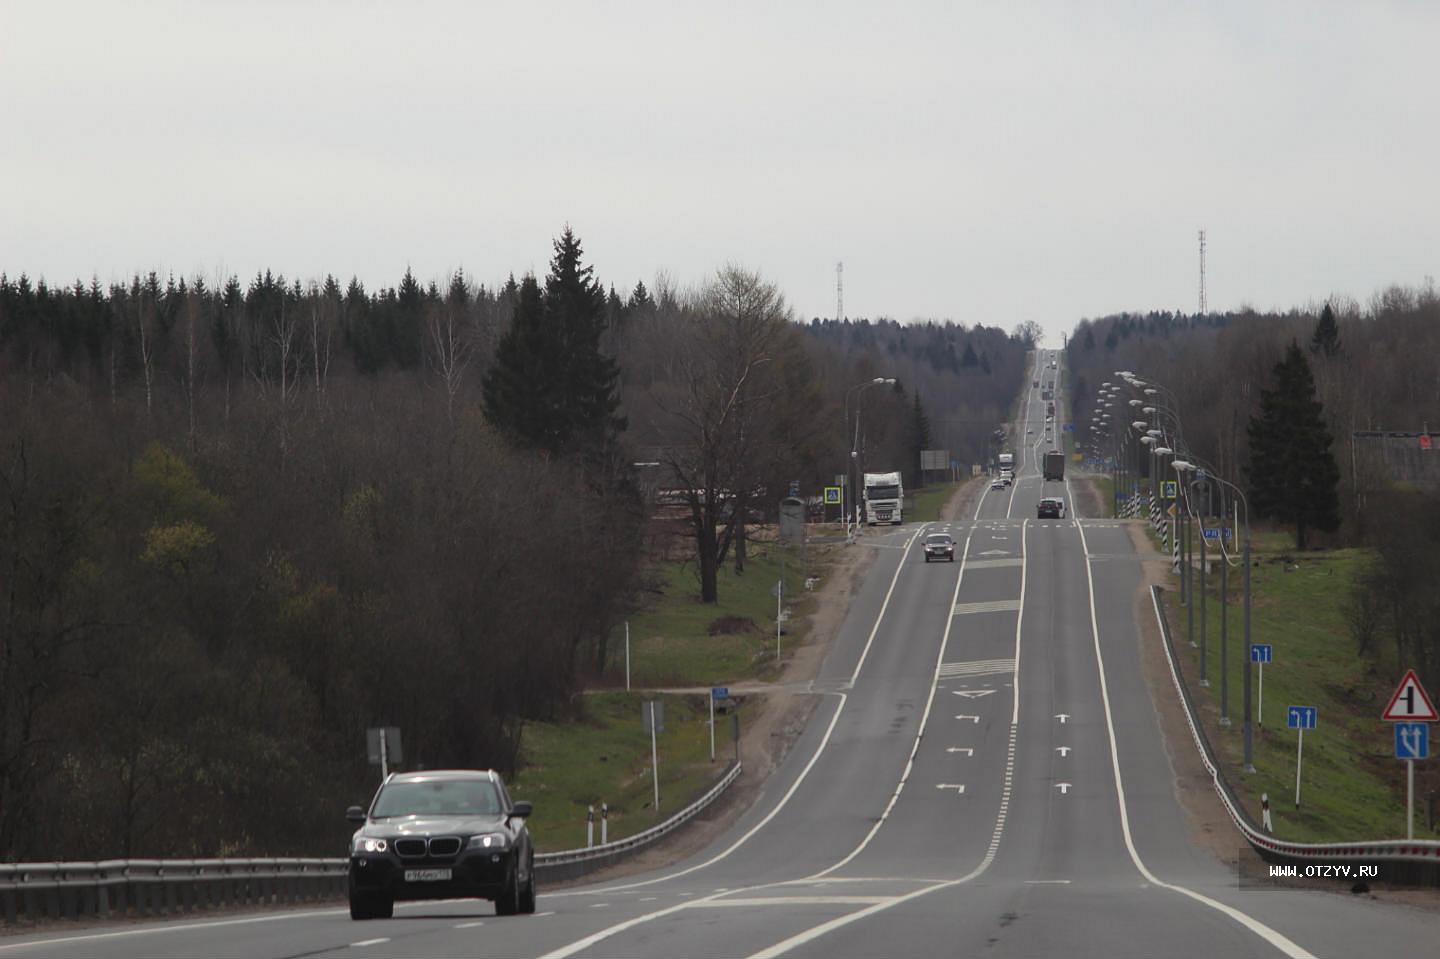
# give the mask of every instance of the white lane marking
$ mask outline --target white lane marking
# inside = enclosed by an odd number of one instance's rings
[[[0,951],[95,940],[210,928],[307,918],[331,915],[348,915],[348,909],[313,910],[237,919],[158,925],[143,928],[30,940],[0,944]]]
[[[1060,789],[1062,795],[1068,794],[1069,787],[1071,789],[1073,784],[1066,782],[1055,783],[1056,788]]]
[[[600,903],[594,903],[589,905],[589,908],[595,909],[608,907],[611,904],[607,902]]]
[[[979,698],[993,694],[997,691],[993,689],[965,690],[952,690],[952,694],[968,698]]]
[[[694,908],[724,908],[762,906],[828,905],[871,905],[890,901],[896,897],[880,896],[776,896],[709,900],[692,904]]]
[[[1070,714],[1065,714],[1056,714],[1054,718],[1058,720],[1061,724],[1065,724],[1068,720]]]
[[[948,747],[946,750],[947,753],[959,753],[963,752],[967,757],[973,757],[974,749],[970,747]]]
[[[1015,662],[1013,658],[1002,659],[947,663],[943,664],[937,674],[939,679],[948,679],[1015,672]]]
[[[1068,753],[1072,747],[1064,746],[1058,746],[1054,749],[1060,753],[1062,758],[1068,757]]]
[[[957,791],[957,795],[962,795],[965,791],[965,785],[961,784],[952,784],[941,783],[936,784],[936,788],[941,790],[948,789],[953,789]]]
[[[1028,880],[1023,884],[1071,884],[1072,880],[1066,879],[1053,879],[1049,880]]]
[[[1028,557],[1026,535],[1028,527],[1028,520],[1022,520],[1020,527],[1021,580],[1019,606],[1016,622],[1014,661],[1014,692],[1012,706],[1011,727],[1017,726],[1020,704],[1020,690],[1018,666],[1020,657],[1027,579],[1027,566],[1026,561]]]
[[[881,815],[861,842],[845,857],[833,865],[814,874],[810,878],[820,878],[845,866],[863,851],[886,821],[894,807],[909,777],[932,710],[954,620],[953,616],[947,618],[944,627],[925,708],[922,714],[907,762],[894,791]],[[950,603],[953,609],[961,587],[968,562],[973,535],[973,530],[966,539]],[[974,717],[976,724],[980,717]]]
[[[533,914],[532,918],[540,918],[548,916],[552,916],[556,914],[555,911],[546,911],[544,912],[538,912]]]
[[[952,615],[962,615],[1019,611],[1019,600],[1003,600],[985,601],[957,604],[952,609]]]
[[[1017,727],[1012,725],[1009,734],[1006,765],[1001,805],[986,855],[973,871],[957,879],[941,882],[834,919],[798,933],[783,941],[751,955],[748,959],[773,959],[847,925],[938,890],[951,888],[970,882],[985,872],[995,858],[1003,832],[1008,804],[1012,794]]]
[[[955,719],[959,721],[969,720],[976,724],[980,722],[980,717],[977,715],[969,715],[961,714],[955,716]]]
[[[352,947],[366,947],[385,943],[391,941],[389,937],[381,937],[354,942],[349,945]]]
[[[469,921],[455,924],[453,928],[460,929],[472,928],[485,925],[483,921]]]
[[[639,888],[672,880],[708,867],[727,858],[778,815],[801,786],[825,750],[848,700],[846,692],[835,692],[841,698],[831,720],[814,752],[795,780],[773,808],[763,818],[728,847],[707,860],[677,872],[652,879],[592,890],[580,890],[548,894],[555,897],[564,896],[608,895],[620,890]],[[902,571],[906,569],[908,556],[914,544],[926,530],[929,524],[921,524],[912,534],[893,576],[860,658],[850,678],[851,686],[856,681],[878,633]],[[557,959],[574,953],[561,950],[547,955],[544,959]],[[578,946],[572,951],[579,951],[591,944],[586,940],[580,940],[588,944]],[[602,936],[593,941],[601,941]]]
[[[1127,852],[1140,874],[1152,884],[1174,891],[1221,912],[1247,928],[1292,959],[1316,959],[1312,954],[1276,930],[1235,908],[1180,885],[1167,882],[1154,875],[1142,861],[1134,844],[1130,828],[1122,774],[1118,758],[1118,748],[1099,636],[1092,563],[1087,559],[1086,566],[1092,633],[1108,739],[1121,826]],[[1083,552],[1089,553],[1083,526],[1078,528]],[[1066,488],[1069,494],[1069,483],[1067,479]]]

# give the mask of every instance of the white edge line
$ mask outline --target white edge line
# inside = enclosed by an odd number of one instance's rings
[[[1141,859],[1134,844],[1130,828],[1122,776],[1118,760],[1118,750],[1099,636],[1096,610],[1092,563],[1082,527],[1077,525],[1086,559],[1086,567],[1092,632],[1108,738],[1121,825],[1127,851],[1137,869],[1146,880],[1155,885],[1181,894],[1223,913],[1251,931],[1292,959],[1316,959],[1312,954],[1279,932],[1239,910],[1188,888],[1161,880],[1151,872]],[[1066,482],[1067,496],[1070,491],[1068,478]]]
[[[256,916],[237,919],[197,922],[178,924],[160,924],[138,928],[71,936],[36,939],[0,944],[0,951],[12,950],[30,947],[43,947],[52,945],[101,939],[126,937],[159,933],[229,926],[330,915],[348,914],[347,908],[290,912],[278,915]]]

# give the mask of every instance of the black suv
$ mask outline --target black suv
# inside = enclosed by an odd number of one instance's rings
[[[1064,500],[1057,498],[1043,498],[1038,502],[1037,519],[1051,518],[1059,519],[1064,517],[1065,509]]]
[[[936,533],[928,535],[924,544],[924,552],[925,562],[929,563],[934,559],[946,558],[949,562],[954,562],[954,539],[947,533]]]
[[[368,813],[359,805],[347,809],[347,819],[359,826],[350,843],[349,900],[352,919],[391,918],[395,901],[476,897],[493,900],[498,916],[534,912],[536,899],[533,846],[524,820],[532,813],[529,802],[512,802],[499,775],[492,771],[458,770],[391,774],[373,798]]]

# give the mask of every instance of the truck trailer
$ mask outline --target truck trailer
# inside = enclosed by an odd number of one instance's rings
[[[1050,450],[1044,455],[1043,466],[1043,476],[1045,481],[1064,481],[1065,453],[1059,450]]]
[[[886,473],[865,473],[863,477],[863,490],[864,514],[867,523],[872,526],[882,522],[897,525],[902,523],[903,489],[902,477],[898,471]]]

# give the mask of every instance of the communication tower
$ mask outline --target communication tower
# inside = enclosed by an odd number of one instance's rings
[[[836,271],[836,318],[837,322],[843,322],[844,317],[843,306],[843,262],[837,262]]]
[[[1198,311],[1200,315],[1208,315],[1206,289],[1206,231],[1202,228],[1198,233],[1199,239],[1199,288]]]

